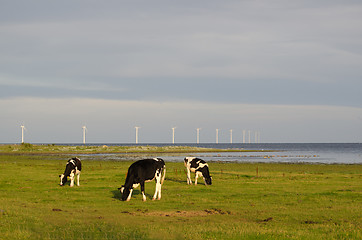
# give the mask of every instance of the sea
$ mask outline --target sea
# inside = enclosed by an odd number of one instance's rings
[[[193,153],[182,154],[176,153],[131,154],[88,154],[81,157],[88,159],[107,160],[136,160],[145,157],[160,157],[166,161],[175,162],[182,162],[184,158],[189,156],[198,157],[210,162],[263,163],[297,163],[320,164],[362,164],[362,143],[245,143],[221,143],[217,144],[213,143],[202,143],[198,144],[188,143],[173,145],[177,146],[186,146],[206,148],[227,149],[237,150],[233,152]],[[134,144],[86,144],[89,145],[126,146],[136,145]],[[173,144],[137,144],[143,146],[169,146]],[[256,150],[250,152],[242,150]]]

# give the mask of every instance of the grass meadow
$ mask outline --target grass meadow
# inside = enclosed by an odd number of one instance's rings
[[[186,184],[186,176],[183,163],[166,162],[167,171],[160,201],[151,201],[155,188],[155,182],[146,183],[146,193],[148,200],[144,203],[139,188],[135,190],[130,202],[122,202],[117,188],[124,183],[126,172],[132,161],[106,161],[88,160],[82,161],[82,171],[79,187],[59,186],[59,176],[64,170],[66,162],[70,155],[36,155],[26,155],[0,154],[0,239],[324,239],[361,239],[362,215],[362,165],[337,165],[232,163],[210,162],[209,166],[213,177],[213,185],[207,186],[202,184],[190,186]]]

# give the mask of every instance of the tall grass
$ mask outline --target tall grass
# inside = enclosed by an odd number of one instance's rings
[[[84,161],[79,187],[59,186],[58,175],[64,171],[66,160],[64,156],[54,155],[0,155],[0,239],[361,239],[361,217],[362,165],[331,165],[209,163],[214,185],[206,186],[200,184],[196,186],[187,186],[183,163],[166,163],[167,172],[165,182],[162,188],[162,199],[158,201],[151,201],[155,188],[155,183],[146,183],[147,202],[143,202],[139,189],[135,190],[131,202],[122,202],[117,188],[123,184],[130,161]]]

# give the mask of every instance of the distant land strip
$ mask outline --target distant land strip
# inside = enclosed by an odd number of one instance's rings
[[[250,150],[238,148],[226,149],[210,148],[183,146],[172,145],[168,146],[151,146],[145,145],[123,146],[109,146],[105,145],[95,146],[80,145],[74,146],[65,145],[49,144],[37,144],[24,143],[20,144],[0,144],[0,154],[68,154],[72,153],[85,154],[92,154],[121,153],[125,154],[130,153],[130,154],[139,153],[193,153],[216,152],[272,152],[276,150]]]

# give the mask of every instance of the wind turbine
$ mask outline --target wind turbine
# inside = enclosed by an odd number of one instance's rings
[[[246,130],[243,130],[243,142],[245,145],[245,140]]]
[[[201,128],[197,128],[196,131],[197,129],[197,144],[199,144],[199,133]]]
[[[21,125],[21,130],[22,128],[21,132],[22,131],[21,143],[24,143],[24,130],[26,130],[25,126],[23,125]]]
[[[216,129],[216,144],[220,143],[219,142],[218,137],[219,133],[219,129]]]
[[[175,144],[175,131],[176,127],[172,127],[172,143]]]
[[[140,127],[136,126],[135,128],[136,132],[136,144],[138,144],[138,131]]]
[[[249,139],[249,143],[251,143],[251,130],[248,130]]]
[[[260,143],[260,136],[261,134],[259,130],[257,133],[257,143]]]
[[[86,126],[82,126],[83,132],[83,144],[87,143],[86,142],[86,133],[87,129]]]
[[[233,142],[233,138],[232,133],[233,133],[233,129],[230,129],[230,141],[231,145]]]
[[[258,143],[260,143],[261,132],[259,132],[258,137]]]

